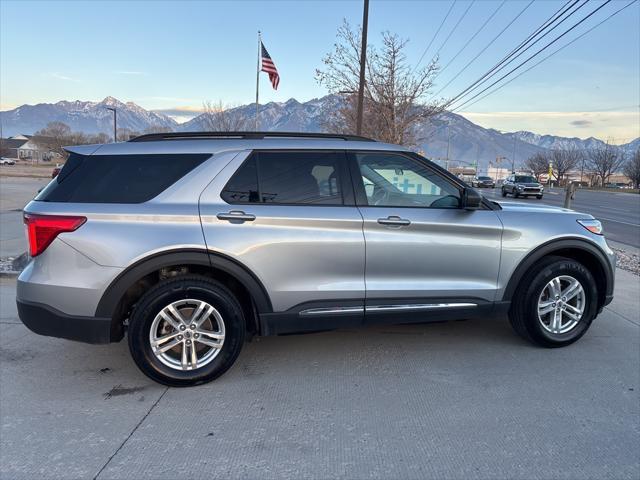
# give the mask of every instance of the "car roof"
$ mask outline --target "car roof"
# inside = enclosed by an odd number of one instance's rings
[[[125,142],[100,145],[85,145],[73,147],[65,147],[65,150],[85,155],[95,154],[104,155],[179,153],[208,153],[213,154],[227,151],[242,150],[356,150],[383,151],[411,151],[407,147],[379,142],[359,141],[349,141],[330,139],[292,139],[271,138],[262,140],[248,139],[227,139],[167,140],[148,142]]]

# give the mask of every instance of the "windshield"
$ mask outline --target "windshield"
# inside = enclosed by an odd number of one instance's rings
[[[481,180],[492,180],[491,177],[485,176],[479,176],[478,179]]]
[[[515,178],[515,182],[518,183],[537,183],[536,179],[534,177],[530,176],[516,176]]]

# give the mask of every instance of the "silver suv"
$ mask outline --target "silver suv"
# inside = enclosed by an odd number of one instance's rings
[[[204,383],[221,375],[234,363],[247,337],[323,330],[383,323],[410,323],[507,315],[517,333],[538,345],[558,348],[580,339],[601,309],[612,300],[615,260],[602,235],[600,223],[591,216],[566,209],[490,202],[445,170],[405,148],[347,135],[241,133],[148,134],[124,143],[67,148],[71,155],[59,175],[23,210],[32,259],[17,281],[17,301],[20,318],[35,333],[93,343],[118,342],[127,334],[130,351],[138,367],[151,378],[167,385],[180,386]]]

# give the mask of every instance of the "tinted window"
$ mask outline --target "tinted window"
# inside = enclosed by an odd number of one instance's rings
[[[344,158],[343,153],[331,152],[256,152],[236,172],[225,187],[221,195],[227,203],[254,203],[342,205],[342,195],[339,172],[340,163]]]
[[[253,156],[240,167],[229,181],[222,192],[221,197],[228,203],[255,203],[259,202],[259,197],[257,177],[256,158]]]
[[[458,208],[460,201],[460,193],[458,188],[443,177],[437,174],[425,164],[402,155],[382,153],[359,153],[355,155],[361,172],[368,204],[374,206],[407,206],[441,208]]]
[[[534,177],[530,176],[516,176],[515,178],[515,182],[518,183],[537,183]]]
[[[139,203],[147,201],[155,197],[208,158],[209,154],[159,155],[98,155],[84,156],[72,153],[59,174],[35,199],[40,201],[86,203]]]

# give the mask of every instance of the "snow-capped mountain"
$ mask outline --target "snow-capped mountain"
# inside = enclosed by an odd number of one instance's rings
[[[113,132],[113,112],[104,107],[115,107],[117,111],[117,128],[125,128],[135,131],[143,131],[151,127],[176,128],[177,124],[174,120],[164,115],[147,110],[132,102],[123,103],[115,98],[109,96],[100,102],[80,101],[62,101],[52,104],[23,105],[13,110],[0,112],[0,119],[2,123],[4,136],[10,136],[18,134],[31,134],[44,127],[50,122],[60,121],[66,124],[74,131],[79,131],[87,133],[97,133],[102,132],[109,133]]]
[[[449,158],[468,164],[477,162],[482,171],[498,157],[507,157],[502,162],[502,166],[509,167],[513,158],[517,169],[524,160],[535,153],[549,149],[573,146],[580,149],[591,149],[605,143],[597,138],[584,139],[535,134],[527,131],[504,133],[477,125],[460,115],[446,112],[418,126],[421,143],[417,148],[430,158]],[[201,131],[205,129],[202,115],[180,124],[165,115],[147,110],[131,102],[123,103],[111,96],[100,102],[64,101],[53,104],[24,105],[13,110],[0,113],[4,136],[33,133],[52,121],[61,121],[70,126],[72,130],[90,133],[104,132],[109,134],[113,131],[112,112],[104,107],[115,106],[118,111],[118,127],[140,132],[156,127],[177,131]],[[272,102],[260,106],[260,129],[272,131],[316,132],[322,131],[323,120],[338,107],[343,98],[337,95],[329,95],[301,103],[293,98],[285,102]],[[229,113],[247,119],[247,129],[254,129],[255,103],[232,108]],[[640,138],[619,147],[626,155],[635,152],[640,146]]]

